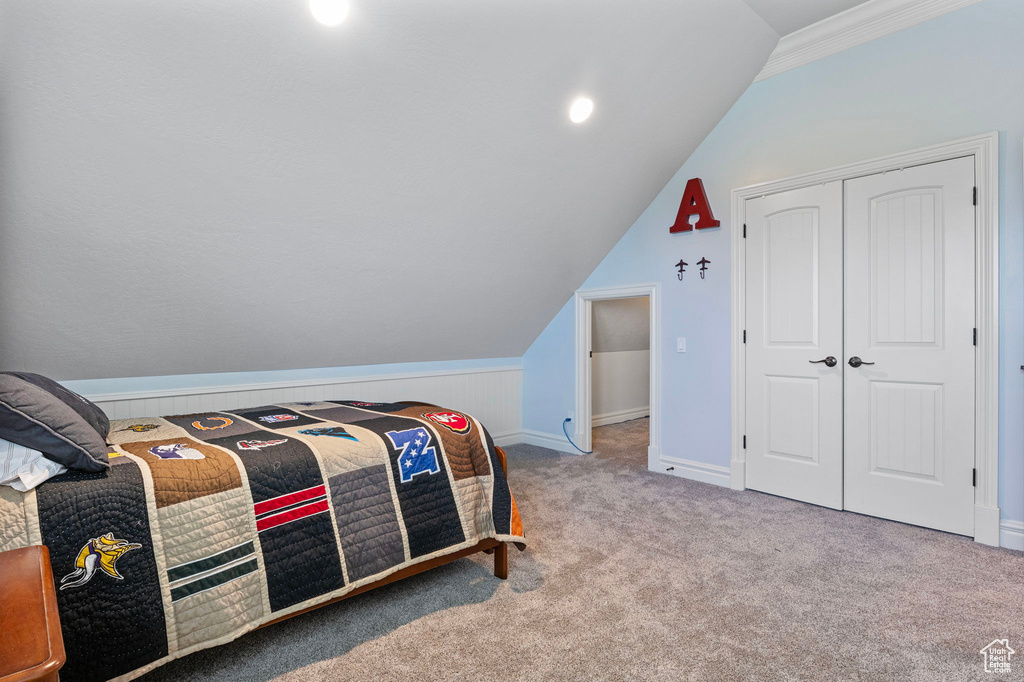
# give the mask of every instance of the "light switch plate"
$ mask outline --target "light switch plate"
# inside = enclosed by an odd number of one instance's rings
[[[677,337],[677,352],[682,353],[686,352],[686,337]]]

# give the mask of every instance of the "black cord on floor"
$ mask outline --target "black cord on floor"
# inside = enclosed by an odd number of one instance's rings
[[[566,428],[566,424],[571,421],[571,418],[566,418],[563,422],[563,431],[568,441],[579,451],[584,454],[592,454],[594,451],[585,451],[580,448],[572,441],[567,432]]]

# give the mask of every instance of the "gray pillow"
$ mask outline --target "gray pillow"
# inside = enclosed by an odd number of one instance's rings
[[[48,378],[36,374],[15,372],[0,372],[0,438],[42,452],[45,457],[69,468],[89,472],[100,472],[109,468],[105,438],[109,432],[109,420],[100,408],[91,402]]]

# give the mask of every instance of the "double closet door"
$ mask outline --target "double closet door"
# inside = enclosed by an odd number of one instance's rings
[[[975,346],[975,255],[974,158],[968,157],[785,192],[746,201],[746,487],[836,509],[843,509],[966,535],[974,534]]]

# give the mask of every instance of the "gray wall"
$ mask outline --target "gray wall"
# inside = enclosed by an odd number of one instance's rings
[[[595,301],[592,305],[592,413],[595,425],[608,424],[634,418],[649,413],[650,370],[650,321],[648,297]]]
[[[645,297],[630,298],[595,301],[592,305],[592,349],[595,353],[602,352],[645,350],[650,348],[649,319],[649,299]]]
[[[304,1],[4,0],[0,4],[0,370],[35,370],[62,380],[519,356],[749,83],[777,41],[777,35],[740,0],[693,0],[627,5],[576,0],[500,3],[463,0],[359,2],[346,23],[332,30],[314,23]],[[573,126],[566,116],[571,97],[583,91],[596,98],[595,115],[585,126]],[[679,68],[699,62],[715,68]]]

